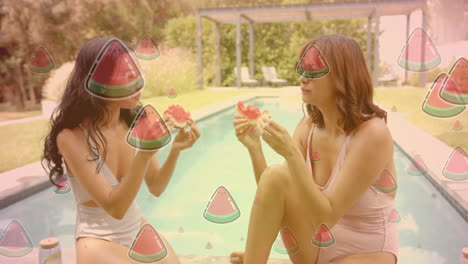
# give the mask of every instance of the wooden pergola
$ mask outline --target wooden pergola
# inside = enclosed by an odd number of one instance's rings
[[[198,55],[199,89],[203,89],[202,26],[202,18],[208,19],[216,24],[215,36],[216,40],[216,85],[220,87],[221,81],[221,61],[220,24],[236,24],[236,56],[237,78],[237,87],[240,88],[241,84],[241,23],[248,23],[249,27],[249,71],[251,76],[254,76],[254,43],[255,39],[253,25],[255,23],[291,22],[308,20],[368,18],[367,29],[367,63],[370,68],[371,64],[371,42],[372,22],[374,22],[374,32],[379,32],[380,16],[406,15],[406,40],[409,36],[410,15],[418,9],[422,10],[422,20],[421,27],[426,30],[426,16],[425,12],[426,0],[366,0],[357,2],[327,3],[301,4],[273,6],[240,7],[236,8],[212,8],[198,9],[197,16],[197,41]],[[379,71],[379,34],[374,34],[374,45],[373,76],[374,86],[377,86]],[[420,75],[419,86],[425,87],[425,76],[423,71]],[[405,71],[405,81],[407,81],[407,71]]]

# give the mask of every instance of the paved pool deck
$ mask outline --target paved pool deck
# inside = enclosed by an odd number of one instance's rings
[[[427,178],[460,214],[468,223],[468,181],[455,181],[448,179],[442,175],[442,170],[453,149],[403,118],[404,113],[393,112],[386,108],[388,115],[388,126],[395,142],[407,156],[412,157],[417,153],[427,165],[427,173],[422,176]],[[0,187],[0,210],[33,194],[51,186],[47,175],[38,161],[19,168],[5,172],[0,174],[1,183]],[[236,97],[201,108],[192,112],[193,119],[199,121],[235,105],[240,100],[247,100],[260,97],[296,96],[300,91],[296,88],[283,88],[281,93],[263,94],[249,94]],[[194,256],[180,256],[181,263],[198,264],[204,263],[221,264],[229,263],[228,257]],[[37,250],[24,257],[16,259],[7,259],[0,257],[0,263],[37,263]],[[65,263],[74,263],[75,258],[73,249],[64,249],[63,252]],[[290,260],[271,260],[270,264],[290,264]]]

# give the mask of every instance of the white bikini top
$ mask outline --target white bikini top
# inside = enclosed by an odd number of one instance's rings
[[[77,205],[93,200],[92,196],[88,192],[79,182],[77,178],[69,172],[66,164],[65,168],[65,173],[68,177],[71,188],[73,191]],[[103,165],[101,170],[112,186],[119,184],[119,182],[115,176],[111,171],[104,161],[102,161]],[[98,163],[102,160],[98,155],[98,160],[95,161]],[[84,131],[86,135],[88,133],[84,128],[80,126]],[[90,141],[94,148],[95,147],[94,142]],[[65,161],[63,160],[65,164]]]

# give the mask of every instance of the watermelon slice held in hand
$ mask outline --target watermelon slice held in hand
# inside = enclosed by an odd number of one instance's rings
[[[442,174],[447,178],[453,180],[460,181],[468,179],[468,157],[464,150],[460,147],[456,147],[452,152],[443,169]]]
[[[54,68],[54,63],[50,55],[47,50],[43,47],[38,47],[35,51],[28,65],[28,70],[34,73],[47,73],[53,70]]]
[[[164,259],[167,255],[167,251],[165,246],[162,240],[159,236],[155,229],[149,224],[145,224],[140,230],[138,234],[129,251],[129,257],[134,260],[145,263],[152,263]]]
[[[240,217],[240,211],[235,202],[233,198],[228,191],[224,186],[218,187],[207,206],[204,213],[204,218],[209,221],[215,223],[221,224],[233,222]]]
[[[314,237],[312,241],[312,244],[318,247],[327,247],[332,245],[336,242],[330,230],[326,224],[321,224],[317,229],[314,235]]]
[[[420,72],[432,70],[440,64],[441,60],[440,56],[434,44],[426,32],[421,28],[416,28],[412,33],[402,51],[398,60],[398,64],[403,68],[411,71]],[[424,57],[421,56],[424,54]]]
[[[166,125],[156,109],[151,105],[145,105],[140,111],[137,115],[132,124],[127,137],[127,143],[133,147],[142,150],[146,150],[153,151],[162,148],[170,142],[172,138],[170,133]]]
[[[247,118],[248,122],[250,125],[255,126],[259,123],[261,119],[266,120],[270,119],[271,118],[271,114],[266,110],[262,112],[261,112],[259,108],[254,106],[250,105],[245,106],[243,102],[240,100],[237,104],[237,109],[239,113],[243,116]]]
[[[329,71],[329,67],[327,63],[319,49],[315,46],[311,44],[304,53],[300,61],[297,65],[296,69],[296,73],[300,76],[311,79],[324,77]]]
[[[144,37],[140,42],[135,53],[136,57],[143,60],[152,60],[156,58],[160,55],[160,52],[156,44],[149,34],[148,36],[148,34],[144,36]]]
[[[444,100],[439,96],[441,88],[442,88],[445,82],[448,77],[446,73],[440,73],[436,78],[432,85],[431,89],[428,92],[424,101],[422,105],[422,110],[429,115],[440,118],[444,118],[456,116],[465,110],[465,105],[457,105],[449,103]]]
[[[85,87],[88,92],[93,95],[102,99],[119,100],[131,97],[140,91],[143,87],[145,82],[142,73],[130,54],[124,43],[118,39],[112,38],[106,43],[97,56],[93,66],[91,67],[86,80]]]
[[[179,105],[172,105],[168,107],[168,109],[163,113],[169,115],[174,119],[174,128],[185,128],[183,127],[187,126],[187,121],[189,120],[190,116],[190,112],[185,111],[183,107]]]
[[[283,228],[280,233],[276,241],[274,250],[279,253],[282,254],[292,254],[298,251],[299,249],[299,245],[291,230],[288,228]]]
[[[30,239],[25,230],[19,222],[14,220],[9,223],[0,240],[0,255],[11,257],[22,257],[30,253],[33,249],[33,245]]]

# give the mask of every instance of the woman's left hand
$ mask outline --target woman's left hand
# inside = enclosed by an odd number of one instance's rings
[[[166,125],[169,131],[172,131],[174,127],[174,118],[173,120],[172,116],[165,114],[163,117],[164,122]]]
[[[200,136],[200,133],[193,120],[189,119],[186,123],[190,126],[190,130],[186,131],[185,128],[181,128],[177,134],[173,142],[172,148],[179,151],[189,148],[197,141]]]
[[[294,153],[296,147],[292,138],[284,127],[275,122],[276,121],[271,120],[265,127],[262,136],[263,140],[276,152],[282,156],[286,158]]]

